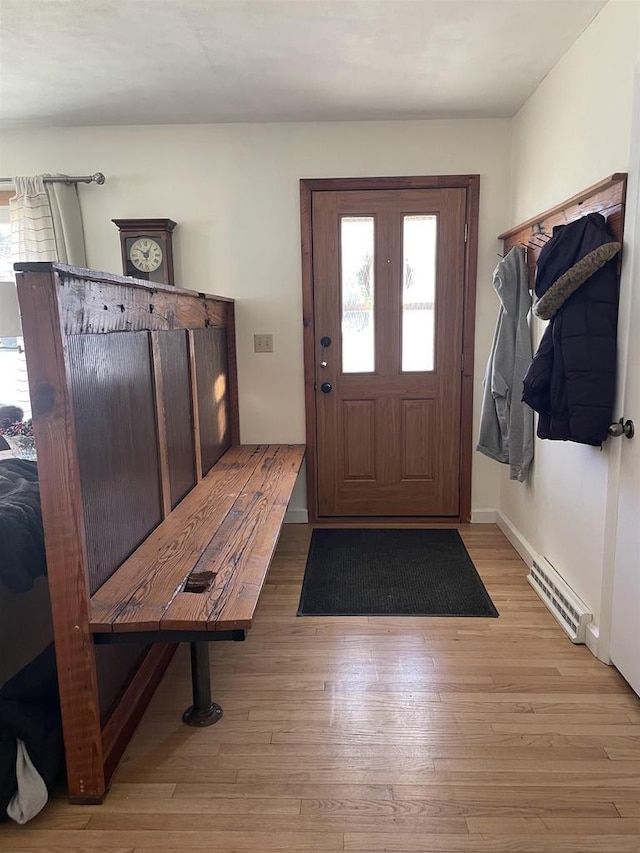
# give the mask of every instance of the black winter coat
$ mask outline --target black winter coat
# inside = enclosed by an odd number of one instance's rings
[[[539,300],[534,308],[536,315],[550,320],[535,356],[524,378],[523,401],[539,413],[537,436],[544,439],[565,440],[597,446],[605,440],[612,417],[615,394],[618,281],[616,255],[621,248],[608,231],[604,216],[594,213],[566,225],[554,227],[552,238],[541,251],[538,261],[535,290]]]

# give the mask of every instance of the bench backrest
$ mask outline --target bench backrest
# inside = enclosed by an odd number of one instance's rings
[[[128,689],[128,698],[156,676],[167,654],[141,645],[94,648],[88,625],[89,598],[205,474],[231,445],[239,443],[238,404],[233,300],[221,298],[59,264],[37,263],[16,265],[35,432],[53,620],[67,756],[75,749],[68,732],[76,733],[83,745],[68,772],[90,801],[104,786],[105,778],[96,778],[94,762],[82,764],[87,744],[104,754],[107,770],[124,725],[134,725],[119,700]]]

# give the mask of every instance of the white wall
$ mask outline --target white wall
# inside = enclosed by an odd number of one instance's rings
[[[516,224],[558,203],[615,172],[628,170],[632,111],[633,73],[638,54],[640,20],[639,3],[611,1],[552,71],[515,117],[513,124],[512,224]],[[605,518],[609,473],[609,445],[601,450],[564,442],[536,441],[536,459],[530,484],[522,486],[502,478],[499,510],[538,554],[545,555],[593,610],[597,622],[600,616],[605,552]],[[537,323],[535,335],[538,341],[544,324]]]
[[[292,124],[33,129],[3,133],[0,172],[5,175],[58,171],[79,174],[104,171],[107,184],[80,188],[90,267],[121,273],[118,233],[110,219],[130,217],[170,217],[180,223],[175,233],[177,283],[183,286],[234,297],[237,301],[238,345],[242,438],[245,442],[304,442],[304,419],[299,202],[299,178],[316,177],[481,173],[479,277],[476,346],[476,424],[482,375],[499,304],[490,285],[498,246],[494,237],[508,224],[511,122],[507,120],[459,121]],[[499,466],[475,453],[473,477],[473,508],[495,508],[498,501]],[[256,356],[251,349],[255,332],[274,333],[275,353]]]

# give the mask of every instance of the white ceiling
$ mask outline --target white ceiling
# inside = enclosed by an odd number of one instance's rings
[[[604,5],[606,0],[0,0],[2,38],[0,44],[0,120],[6,125],[80,125],[446,118],[450,117],[511,117]]]

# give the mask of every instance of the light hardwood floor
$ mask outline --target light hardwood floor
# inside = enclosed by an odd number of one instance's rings
[[[179,718],[189,698],[188,649],[179,650],[129,749],[104,806],[76,808],[57,798],[27,827],[0,826],[0,850],[16,853],[172,853],[252,851],[392,851],[396,853],[616,853],[640,850],[640,702],[616,671],[596,661],[585,647],[573,647],[525,581],[526,567],[495,525],[458,528],[501,614],[499,619],[409,618],[295,618],[310,531],[306,526],[286,526],[259,606],[256,624],[245,643],[212,645],[214,695],[224,708],[225,718],[211,729],[197,730],[182,725]]]

